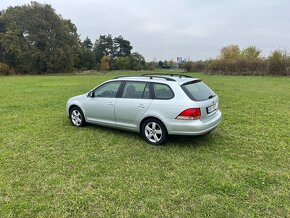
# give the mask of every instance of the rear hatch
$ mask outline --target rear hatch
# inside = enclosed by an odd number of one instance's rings
[[[200,80],[194,80],[185,83],[181,85],[181,87],[188,96],[188,97],[194,101],[200,106],[201,114],[200,120],[202,121],[206,121],[211,119],[217,111],[218,109],[218,101],[219,101],[217,96],[205,83]]]

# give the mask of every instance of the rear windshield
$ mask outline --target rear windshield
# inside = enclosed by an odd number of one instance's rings
[[[193,100],[198,101],[202,101],[207,100],[211,98],[215,97],[215,93],[204,83],[202,81],[198,80],[199,81],[192,81],[194,82],[184,84],[181,86],[182,88],[188,96],[190,98]]]

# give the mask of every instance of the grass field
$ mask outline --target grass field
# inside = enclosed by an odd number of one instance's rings
[[[65,105],[68,98],[85,92],[107,79],[117,76],[121,72],[114,72],[101,75],[36,76],[22,76],[0,77],[0,217],[16,216],[21,217],[76,217],[115,216],[202,217],[206,216],[219,217],[290,217],[290,77],[250,77],[210,76],[203,74],[191,74],[204,80],[220,96],[220,108],[223,114],[223,120],[219,127],[208,136],[193,138],[174,138],[163,146],[151,146],[141,139],[138,134],[90,125],[84,128],[76,128],[71,125],[65,113]]]

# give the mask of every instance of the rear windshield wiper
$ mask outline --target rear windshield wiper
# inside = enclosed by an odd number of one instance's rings
[[[207,98],[210,99],[216,96],[217,95],[211,95]]]

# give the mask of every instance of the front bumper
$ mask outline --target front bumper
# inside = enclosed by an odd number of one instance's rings
[[[215,114],[211,119],[206,121],[196,120],[185,120],[169,119],[165,121],[166,126],[168,133],[168,134],[177,135],[202,135],[207,133],[214,129],[218,126],[221,121],[221,112],[218,110]]]

